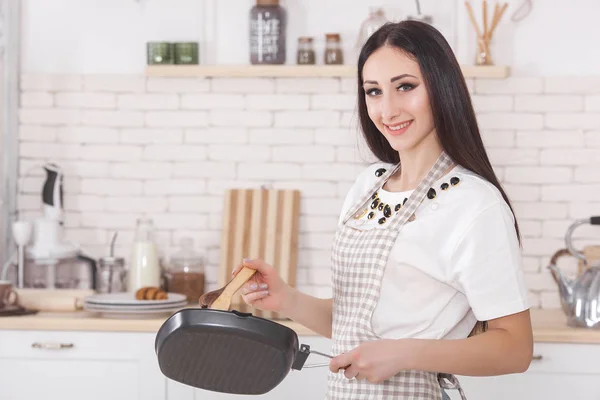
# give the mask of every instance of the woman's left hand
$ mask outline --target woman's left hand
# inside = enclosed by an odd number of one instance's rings
[[[409,340],[400,340],[382,339],[363,343],[349,352],[341,354],[333,358],[330,362],[330,370],[336,374],[340,369],[344,369],[344,375],[349,379],[365,379],[372,383],[379,383],[395,375],[401,371],[409,368],[413,356]]]

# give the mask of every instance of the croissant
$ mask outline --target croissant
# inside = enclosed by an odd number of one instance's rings
[[[143,287],[137,290],[135,296],[137,300],[166,300],[168,297],[167,292],[157,287],[147,286],[148,287]]]

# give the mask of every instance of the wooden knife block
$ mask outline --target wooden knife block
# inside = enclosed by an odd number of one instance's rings
[[[231,279],[231,274],[234,268],[240,264],[244,258],[261,259],[275,268],[285,282],[295,287],[296,283],[296,277],[300,200],[300,194],[299,190],[261,189],[229,189],[225,191],[224,201],[220,262],[219,287],[225,286]],[[231,308],[243,312],[250,312],[256,316],[272,319],[278,319],[283,318],[275,313],[262,311],[248,306],[243,300],[239,291],[233,298]]]

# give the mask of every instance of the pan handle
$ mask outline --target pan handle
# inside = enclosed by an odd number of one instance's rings
[[[310,349],[310,346],[302,344],[299,351],[296,356],[292,365],[292,369],[300,370],[303,368],[309,368],[325,366],[329,365],[329,363],[325,363],[308,365],[304,365],[309,355],[309,354],[313,353],[319,355],[332,359],[334,356],[316,351]]]

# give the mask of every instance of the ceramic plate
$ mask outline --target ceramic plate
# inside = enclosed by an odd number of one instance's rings
[[[178,293],[168,292],[168,299],[164,300],[137,300],[135,297],[135,293],[113,293],[95,294],[84,298],[85,302],[90,304],[103,305],[139,306],[167,305],[186,301],[186,296]]]
[[[178,307],[174,308],[170,308],[159,310],[151,310],[146,309],[140,310],[111,310],[99,309],[85,305],[84,308],[86,311],[98,314],[103,317],[107,318],[120,319],[127,319],[136,318],[134,319],[144,318],[148,319],[153,318],[164,318],[165,316],[169,316],[173,314],[181,308]]]
[[[175,303],[162,304],[142,305],[132,305],[110,304],[99,304],[88,302],[83,303],[85,306],[96,310],[125,311],[135,311],[154,310],[158,310],[180,308],[187,306],[187,302],[185,301]]]

